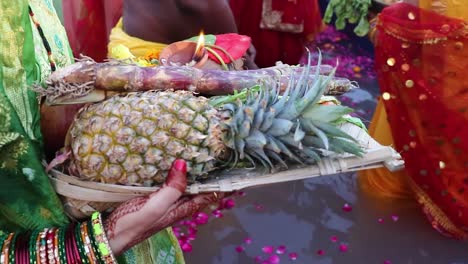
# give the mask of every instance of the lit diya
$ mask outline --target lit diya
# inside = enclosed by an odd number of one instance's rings
[[[204,36],[203,31],[199,37],[197,42],[187,41],[181,41],[170,44],[166,48],[161,51],[160,56],[160,61],[162,65],[167,66],[191,66],[197,68],[203,68],[203,65],[208,61],[208,55],[204,46]]]

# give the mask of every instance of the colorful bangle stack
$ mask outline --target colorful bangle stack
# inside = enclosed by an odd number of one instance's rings
[[[10,233],[8,234],[0,232],[0,264],[104,264],[110,264],[117,263],[109,245],[103,226],[100,213],[94,213],[89,221],[81,223],[72,223],[67,226],[60,228],[49,228],[22,233]]]

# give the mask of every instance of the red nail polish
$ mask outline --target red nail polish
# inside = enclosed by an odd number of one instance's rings
[[[178,190],[183,193],[185,190],[187,183],[186,177],[187,169],[186,162],[183,160],[176,160],[173,164],[173,165],[170,171],[166,180],[166,186],[172,187]]]
[[[179,159],[177,160],[175,160],[173,164],[173,168],[176,170],[185,174],[187,172],[187,168],[185,160]]]

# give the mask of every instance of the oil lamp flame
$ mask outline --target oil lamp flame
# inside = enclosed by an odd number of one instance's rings
[[[205,43],[205,39],[203,31],[201,31],[199,35],[197,43],[192,60],[196,62],[200,61],[203,56],[205,52],[204,43]]]

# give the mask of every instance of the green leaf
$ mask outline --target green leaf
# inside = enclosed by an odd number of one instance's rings
[[[354,33],[359,36],[362,37],[366,35],[369,31],[370,27],[367,17],[363,16],[362,16],[359,21],[358,25],[354,28]]]
[[[265,152],[267,155],[269,157],[280,163],[283,167],[288,168],[287,164],[285,162],[281,157],[281,156],[274,152],[267,149],[266,148]]]
[[[348,114],[354,111],[350,108],[345,106],[333,105],[315,105],[305,110],[302,116],[307,119],[320,121],[323,122],[331,122],[336,120],[347,114]]]
[[[314,121],[313,124],[319,128],[319,129],[328,134],[335,137],[340,137],[349,139],[355,141],[355,139],[340,129],[331,124],[318,121]]]
[[[322,141],[324,145],[325,149],[329,150],[328,149],[329,147],[329,142],[326,134],[317,127],[309,120],[301,119],[301,123],[304,128],[309,131],[313,133],[319,137]]]
[[[312,148],[305,148],[302,150],[305,155],[317,162],[321,160],[321,158],[319,154]]]
[[[309,136],[305,136],[302,142],[305,146],[317,148],[322,149],[326,148],[325,147],[325,145],[324,145],[322,140],[316,136],[312,136],[308,135]]]
[[[204,43],[206,45],[214,45],[216,42],[216,36],[214,35],[208,34],[210,35],[204,35],[205,40]],[[198,42],[199,36],[194,36],[194,37],[187,39],[187,41],[194,42]]]
[[[330,141],[331,145],[343,151],[344,152],[356,155],[357,156],[362,157],[363,152],[364,152],[362,148],[355,143],[351,141],[345,139],[337,138],[332,138]]]

